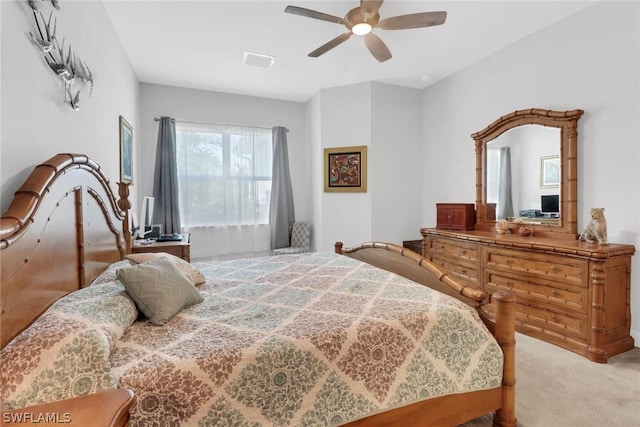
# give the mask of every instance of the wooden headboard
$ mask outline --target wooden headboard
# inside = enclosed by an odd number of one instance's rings
[[[86,286],[111,263],[123,259],[129,248],[128,224],[128,184],[119,184],[120,198],[117,202],[108,181],[96,162],[81,154],[59,154],[37,166],[16,193],[8,209],[0,219],[0,260],[1,264],[0,291],[1,312],[0,319],[0,339],[2,348],[37,318],[55,301],[68,293]]]

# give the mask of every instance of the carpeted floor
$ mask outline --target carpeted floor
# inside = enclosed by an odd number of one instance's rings
[[[534,338],[518,334],[516,348],[516,416],[520,427],[635,427],[640,426],[640,348],[636,347],[632,350],[609,359],[607,364],[594,363],[581,356]],[[491,415],[464,424],[465,427],[491,427]]]

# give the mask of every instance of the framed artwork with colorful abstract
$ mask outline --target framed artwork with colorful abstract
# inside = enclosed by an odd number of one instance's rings
[[[328,148],[324,149],[324,192],[367,192],[367,146],[353,146],[349,147]]]

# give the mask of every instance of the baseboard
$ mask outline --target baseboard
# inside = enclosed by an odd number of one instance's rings
[[[638,331],[631,330],[630,333],[631,336],[634,340],[634,346],[636,347],[640,347],[640,332]]]

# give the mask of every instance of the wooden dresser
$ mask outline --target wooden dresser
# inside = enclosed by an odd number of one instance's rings
[[[572,240],[543,237],[523,237],[516,234],[499,234],[487,231],[448,231],[424,227],[421,231],[423,238],[424,257],[462,283],[492,293],[498,290],[511,290],[517,298],[516,328],[519,332],[542,339],[582,355],[595,362],[605,363],[609,357],[633,348],[634,341],[630,334],[630,289],[631,257],[635,251],[635,246],[619,244],[598,245]]]

